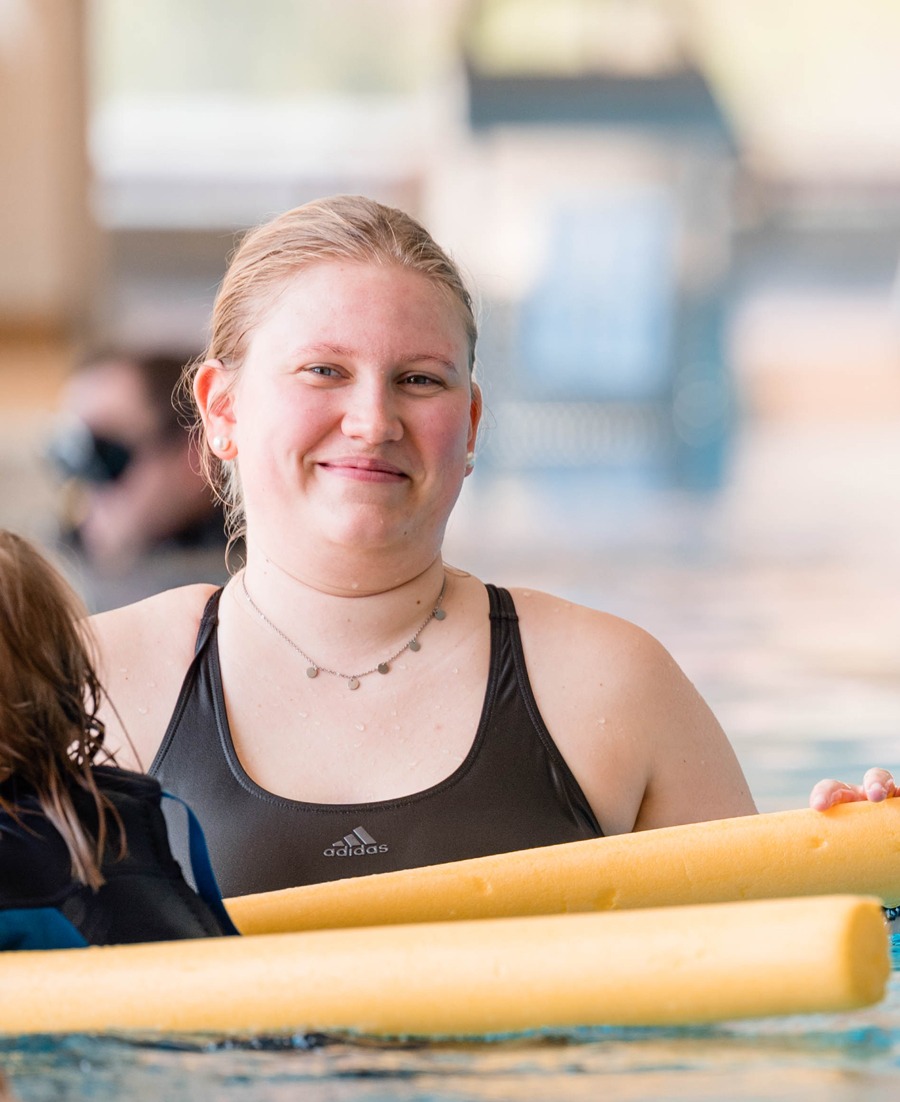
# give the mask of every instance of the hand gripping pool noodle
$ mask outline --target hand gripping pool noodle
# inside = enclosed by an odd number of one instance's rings
[[[584,841],[230,899],[225,903],[239,930],[250,934],[313,929],[535,914],[550,914],[843,893],[878,896],[886,904],[900,902],[900,797],[880,804],[859,803],[842,805],[824,813],[807,809],[712,821]]]
[[[889,972],[888,940],[878,900],[838,895],[815,899],[763,901],[608,914],[560,915],[321,931],[42,952],[10,952],[0,956],[0,1031],[11,1033],[121,1030],[247,1033],[344,1029],[379,1035],[468,1036],[595,1024],[665,1025],[810,1012],[843,1012],[880,1000]]]

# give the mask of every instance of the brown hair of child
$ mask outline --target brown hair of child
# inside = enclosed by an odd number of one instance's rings
[[[33,790],[46,817],[66,842],[75,879],[96,890],[105,882],[100,867],[107,840],[107,811],[118,823],[123,853],[124,837],[117,812],[98,789],[91,768],[101,754],[109,761],[110,755],[103,750],[104,726],[97,716],[102,690],[93,661],[81,602],[63,577],[26,539],[0,529],[0,782],[12,776]],[[97,807],[97,837],[81,821],[70,793],[73,784],[89,794]],[[14,802],[0,796],[0,809],[28,828]]]

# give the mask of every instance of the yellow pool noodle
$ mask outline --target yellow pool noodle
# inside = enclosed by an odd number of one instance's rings
[[[606,914],[561,915],[339,930],[43,952],[13,952],[0,955],[0,1029],[3,1033],[129,1031],[259,1032],[349,1030],[379,1035],[462,1036],[598,1024],[665,1025],[797,1013],[847,1011],[881,999],[890,970],[887,934],[878,901],[849,895]]]
[[[583,912],[839,893],[875,895],[888,905],[900,902],[900,797],[879,804],[859,803],[841,805],[825,813],[806,809],[713,821],[577,842],[229,899],[226,905],[237,927],[247,934],[503,916]]]

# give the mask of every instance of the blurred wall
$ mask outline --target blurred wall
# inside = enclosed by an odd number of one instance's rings
[[[0,0],[0,146],[3,162],[0,187],[0,330],[8,332],[67,332],[78,327],[85,315],[90,292],[92,233],[89,213],[86,132],[85,0]]]

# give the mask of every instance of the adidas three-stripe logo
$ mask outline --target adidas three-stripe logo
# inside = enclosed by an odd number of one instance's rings
[[[358,826],[350,833],[332,844],[323,851],[325,857],[346,857],[370,855],[388,852],[389,847],[385,844],[379,844],[362,826]]]

